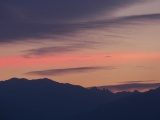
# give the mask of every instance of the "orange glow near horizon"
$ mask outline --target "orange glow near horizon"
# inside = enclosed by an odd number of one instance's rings
[[[112,66],[116,68],[117,69],[109,70],[100,70],[89,72],[89,71],[85,73],[78,73],[53,76],[47,76],[49,78],[58,81],[58,82],[75,84],[77,85],[81,85],[85,87],[95,86],[95,85],[99,86],[106,85],[112,85],[116,84],[121,81],[136,80],[145,80],[150,79],[159,80],[160,78],[158,71],[158,65],[154,63],[156,63],[160,61],[160,53],[134,53],[130,54],[101,54],[83,55],[57,56],[47,57],[27,58],[14,56],[10,57],[1,57],[0,64],[1,69],[1,74],[4,74],[1,78],[1,80],[7,79],[15,76],[16,77],[23,77],[31,79],[41,78],[46,77],[46,76],[40,76],[36,75],[30,76],[23,74],[25,73],[33,71],[37,71],[55,69],[59,69],[72,68],[90,66]],[[148,68],[138,67],[136,69],[136,66],[148,66]],[[155,66],[157,68],[151,69],[150,70],[150,65],[151,67]]]

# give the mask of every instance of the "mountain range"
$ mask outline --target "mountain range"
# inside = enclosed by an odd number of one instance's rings
[[[15,78],[3,81],[0,81],[0,120],[73,120],[71,119],[78,120],[122,120],[120,119],[128,120],[126,119],[133,120],[159,120],[160,116],[160,110],[159,112],[160,104],[159,105],[160,97],[160,88],[143,93],[137,91],[131,92],[125,92],[113,93],[107,89],[103,89],[101,90],[95,87],[91,88],[85,88],[81,86],[68,84],[69,83],[59,83],[52,80],[46,78],[33,80],[21,79]]]

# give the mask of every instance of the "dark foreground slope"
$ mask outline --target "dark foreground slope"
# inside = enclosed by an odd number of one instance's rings
[[[76,114],[90,110],[106,102],[112,97],[113,93],[107,90],[100,92],[100,90],[92,89],[87,89],[80,86],[78,86],[67,84],[58,83],[48,79],[31,80],[14,78],[3,82],[0,82],[0,120],[60,120],[64,118],[67,118]]]
[[[126,97],[115,101],[113,101],[98,108],[90,112],[76,116],[70,120],[109,120],[160,120],[160,88],[157,89],[148,91],[148,92],[143,93]]]

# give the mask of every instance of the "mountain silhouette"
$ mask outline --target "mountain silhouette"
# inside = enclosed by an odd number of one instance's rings
[[[67,83],[65,84],[56,82],[47,78],[34,80],[29,80],[22,78],[23,79],[13,78],[5,81],[0,81],[0,120],[65,120],[71,118],[81,113],[87,113],[92,110],[104,104],[109,103],[122,98],[126,98],[135,94],[139,94],[139,92],[127,92],[113,93],[106,89],[101,90],[94,87],[89,89],[76,85],[72,85]]]
[[[46,78],[42,79],[34,80],[20,79],[16,78],[12,78],[12,79],[0,82],[0,119],[5,120],[52,120],[54,119],[59,120],[79,113],[88,111],[108,101],[113,97],[113,93],[112,93],[108,90],[104,90],[102,91],[98,89],[95,88],[87,89],[80,86],[73,85],[69,84],[64,84],[56,82]]]
[[[76,118],[76,120],[160,120],[160,88],[156,88],[158,89],[148,91],[148,92],[137,94],[123,98],[115,100],[100,106],[93,110],[89,112],[83,113],[73,117],[69,119],[72,120]]]

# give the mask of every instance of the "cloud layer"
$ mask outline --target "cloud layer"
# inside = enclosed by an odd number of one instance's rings
[[[45,47],[34,49],[32,49],[25,51],[22,52],[27,53],[23,56],[27,58],[36,57],[50,55],[54,56],[57,55],[66,53],[70,53],[75,51],[82,50],[80,49],[91,47],[90,45],[86,43],[87,44],[75,44],[69,45],[57,46]]]
[[[81,21],[87,21],[93,18],[102,15],[104,12],[108,17],[113,12],[125,6],[127,6],[144,1],[145,0],[136,0],[132,1],[126,0],[119,0],[115,1],[111,0],[91,0],[93,1],[87,0],[68,0],[64,1],[60,0],[47,0],[43,1],[41,0],[37,1],[33,1],[29,0],[25,1],[14,0],[14,2],[11,0],[2,0],[0,3],[0,24],[1,28],[0,35],[0,42],[3,43],[9,43],[17,41],[24,41],[27,39],[32,39],[36,40],[39,39],[52,37],[55,35],[63,35],[77,31],[90,28],[100,27],[102,25],[98,23],[100,22],[89,22],[81,23]],[[105,22],[105,25],[113,23],[117,22],[114,19],[112,23],[112,21],[107,21],[107,24]]]
[[[96,16],[101,13],[105,12],[109,13],[114,10],[124,6],[139,2],[144,0],[136,0],[132,1],[126,0],[120,0],[116,1],[108,0],[91,0],[93,1],[87,0],[44,0],[34,1],[30,0],[24,1],[14,0],[14,2],[11,0],[2,0],[1,3],[1,9],[3,10],[3,14],[2,15],[3,19],[2,20],[6,19],[9,21],[8,17],[9,19],[10,17],[10,21],[16,20],[14,21],[25,19],[30,22],[34,22],[34,20],[37,20],[37,22],[43,22],[51,20],[51,22],[55,22],[53,21],[59,22],[64,21],[62,22],[80,19],[88,18],[92,16]]]
[[[92,66],[90,67],[83,67],[71,68],[57,69],[44,70],[40,71],[34,71],[26,73],[27,75],[31,75],[46,76],[55,76],[59,75],[72,74],[79,73],[83,73],[99,70],[111,70],[116,68],[109,66],[105,67],[107,66],[103,67],[105,66]]]
[[[160,83],[128,83],[124,84],[112,85],[107,86],[103,86],[97,87],[101,89],[104,88],[108,89],[115,92],[118,91],[135,91],[133,90],[145,91],[150,89],[154,89],[155,88],[160,87]]]

